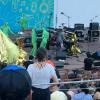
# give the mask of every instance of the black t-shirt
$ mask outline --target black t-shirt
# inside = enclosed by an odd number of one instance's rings
[[[93,59],[91,58],[85,58],[84,61],[84,69],[87,70],[91,70],[92,65],[93,63]]]

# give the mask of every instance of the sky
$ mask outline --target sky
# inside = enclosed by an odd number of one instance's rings
[[[69,21],[69,25],[70,27],[74,27],[74,24],[77,23],[83,23],[85,27],[88,27],[90,22],[91,22],[92,19],[92,22],[99,22],[100,24],[100,0],[53,0],[55,1],[54,4],[54,24],[55,28],[56,26],[58,27],[62,25],[62,23],[65,23],[65,26],[68,26],[68,17],[66,16],[70,16]],[[61,13],[62,11],[64,14],[63,16]]]

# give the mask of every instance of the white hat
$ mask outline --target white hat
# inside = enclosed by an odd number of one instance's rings
[[[52,93],[51,96],[51,100],[68,100],[67,97],[63,92],[59,91],[56,91]]]

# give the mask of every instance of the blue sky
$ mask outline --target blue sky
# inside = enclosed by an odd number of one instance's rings
[[[86,26],[84,27],[88,27],[91,19],[95,22],[100,22],[100,0],[55,0],[55,9],[54,13],[55,11],[54,17],[55,15],[54,20],[56,19],[56,15],[57,13],[58,20],[57,25],[60,26],[61,26],[61,23],[65,23],[66,27],[68,24],[68,18],[63,15],[61,15],[61,11],[62,13],[63,11],[66,16],[70,16],[71,18],[69,20],[70,27],[73,27],[74,25],[74,23],[82,23]],[[56,22],[57,21],[54,21],[54,25]]]

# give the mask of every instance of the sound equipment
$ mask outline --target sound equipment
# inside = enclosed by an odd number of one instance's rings
[[[74,24],[74,29],[77,30],[84,30],[84,24]]]
[[[64,63],[59,61],[55,62],[56,69],[57,68],[63,68],[64,67]]]
[[[100,66],[100,61],[96,61],[92,64],[94,64],[94,66]]]
[[[92,30],[98,30],[99,28],[99,23],[95,22],[91,23],[90,24],[89,29]]]
[[[25,34],[30,33],[32,33],[32,29],[26,29],[28,30],[23,30],[23,31]]]
[[[30,47],[32,47],[31,38],[32,37],[25,37],[24,40],[24,46],[25,48]]]
[[[38,48],[42,40],[42,36],[43,30],[36,30],[37,41],[39,45],[38,44]]]
[[[88,32],[88,36],[94,38],[92,37],[97,38],[98,38],[100,34],[100,31],[98,30],[89,30]]]
[[[92,57],[96,60],[100,60],[100,51],[96,51],[96,52],[92,54]]]
[[[75,32],[77,37],[79,37],[83,38],[84,36],[83,31],[81,30],[78,31],[77,29]]]
[[[93,32],[92,30],[92,37],[99,37],[99,33],[100,33],[98,30],[94,30]]]
[[[56,54],[56,60],[66,60],[66,53],[63,51],[57,51]]]
[[[36,30],[36,33],[37,37],[42,37],[43,30]]]

